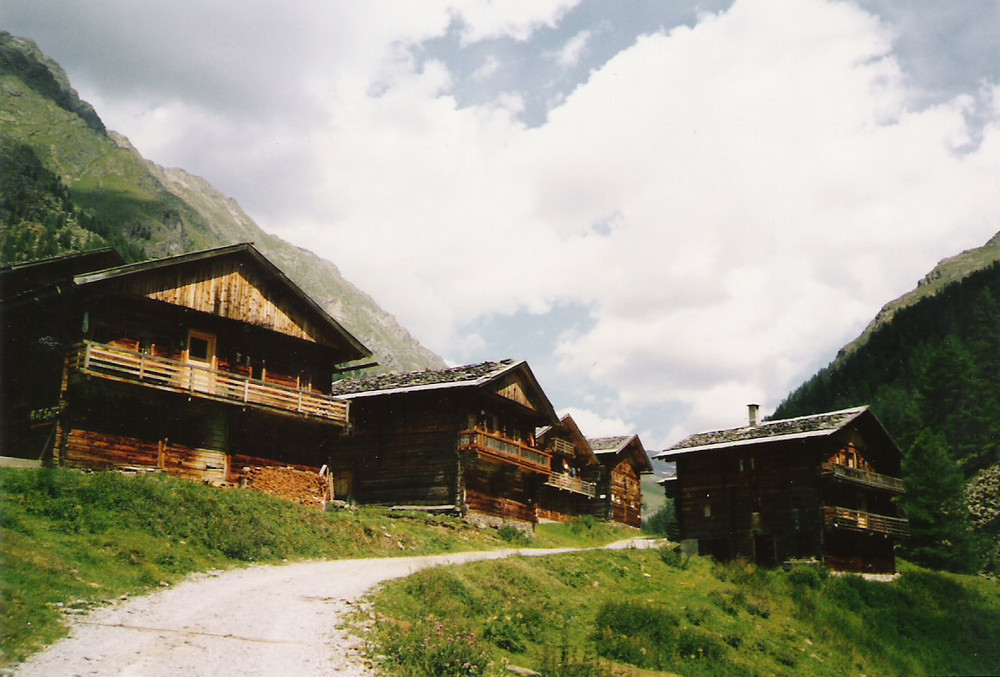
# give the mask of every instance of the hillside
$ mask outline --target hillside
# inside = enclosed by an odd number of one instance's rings
[[[858,337],[844,347],[836,359],[842,359],[864,344],[875,331],[891,321],[898,311],[916,304],[934,295],[945,287],[993,264],[1000,261],[1000,232],[982,246],[965,251],[941,261],[926,275],[919,281],[917,287],[898,298],[886,304]]]
[[[106,130],[95,109],[79,99],[61,68],[42,54],[32,42],[0,31],[0,264],[112,245],[131,261],[250,241],[373,351],[384,370],[403,371],[444,367],[443,360],[424,347],[368,296],[344,279],[334,264],[262,231],[235,201],[222,195],[206,181],[178,169],[166,169],[144,159],[122,135]]]
[[[521,666],[549,676],[619,677],[749,675],[996,675],[1000,669],[1000,586],[994,581],[934,572],[905,564],[900,578],[892,583],[868,581],[858,576],[827,576],[825,571],[800,564],[788,571],[763,569],[745,562],[717,563],[709,558],[682,556],[669,548],[661,551],[585,552],[538,559],[516,559],[428,570],[388,583],[373,595],[374,653],[382,656],[389,676],[434,677],[441,675],[505,675],[502,665]]]

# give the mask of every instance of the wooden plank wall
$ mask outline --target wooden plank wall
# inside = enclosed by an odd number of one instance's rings
[[[822,497],[819,482],[819,458],[815,452],[793,445],[770,445],[763,448],[697,453],[678,458],[678,475],[682,487],[676,504],[682,538],[713,543],[718,556],[754,556],[756,535],[774,538],[774,551],[779,559],[794,556],[818,556],[822,529],[820,508]]]
[[[65,449],[58,459],[60,464],[67,467],[105,469],[121,466],[129,466],[158,468],[160,448],[158,442],[141,441],[134,438],[76,429],[72,429],[68,435]]]
[[[536,410],[537,408],[528,396],[520,379],[517,374],[510,374],[499,382],[495,387],[495,392],[504,397],[518,403],[531,409]]]
[[[145,441],[130,437],[77,429],[73,429],[68,433],[65,451],[59,460],[62,465],[69,467],[102,469],[121,468],[137,468],[160,469],[171,474],[199,481],[224,481],[227,476],[227,459],[223,452],[196,448],[165,442]]]
[[[263,279],[234,260],[224,259],[204,261],[202,267],[183,266],[151,271],[119,280],[115,286],[118,290],[268,328],[298,338],[318,342],[323,332],[288,303],[275,299],[267,290]]]
[[[398,401],[391,403],[356,400],[351,403],[354,428],[353,434],[330,440],[330,466],[334,473],[353,473],[354,497],[361,502],[388,505],[450,505],[456,502],[458,464],[457,455],[458,419],[449,406],[441,403],[419,404],[425,400],[419,397],[409,404]]]
[[[535,524],[537,517],[534,500],[533,473],[528,473],[515,466],[478,457],[472,454],[463,454],[462,461],[466,504],[469,512],[477,512],[504,519],[515,519]]]
[[[640,477],[628,460],[624,460],[614,468],[611,477],[612,507],[611,519],[616,522],[640,528],[641,522],[643,501]]]

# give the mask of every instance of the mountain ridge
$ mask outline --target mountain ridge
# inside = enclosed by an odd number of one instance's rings
[[[943,288],[993,264],[1000,261],[1000,231],[981,246],[969,249],[939,261],[932,270],[919,280],[916,287],[884,305],[857,338],[845,345],[839,352],[833,364],[836,364],[845,357],[866,343],[870,336],[881,327],[890,322],[898,312],[936,294]]]

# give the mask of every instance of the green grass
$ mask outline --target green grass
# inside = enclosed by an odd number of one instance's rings
[[[0,470],[0,580],[2,664],[18,660],[65,634],[63,615],[72,608],[87,609],[108,600],[176,582],[188,573],[256,562],[279,562],[286,559],[391,556],[508,547],[495,530],[477,530],[456,519],[415,513],[402,515],[374,508],[325,513],[252,491],[222,490],[163,475],[124,476],[116,473],[86,473],[67,470]]]
[[[477,655],[489,648],[492,664],[483,674],[501,674],[504,663],[530,667],[548,675],[630,675],[672,673],[687,675],[881,675],[1000,674],[1000,586],[995,581],[928,571],[904,564],[902,577],[892,584],[868,582],[856,576],[832,577],[817,569],[766,570],[744,563],[718,564],[707,558],[685,558],[668,551],[593,551],[542,558],[523,558],[430,570],[382,586],[373,596],[376,623],[371,636],[372,651],[387,656],[387,668],[401,675],[431,675],[421,667],[422,654],[411,650],[428,644],[431,630],[444,636],[475,637]],[[410,652],[394,652],[399,642],[409,643]]]
[[[566,547],[585,548],[598,547],[622,540],[636,537],[641,535],[637,530],[622,526],[602,522],[591,516],[583,516],[564,523],[549,523],[536,525],[534,537],[529,541],[531,546],[541,548],[561,548]]]

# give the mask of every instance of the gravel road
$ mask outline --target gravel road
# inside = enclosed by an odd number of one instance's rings
[[[374,675],[358,652],[359,640],[336,629],[343,617],[366,591],[379,583],[433,566],[503,558],[515,555],[536,556],[561,553],[569,550],[523,549],[413,557],[323,561],[274,566],[257,566],[214,574],[197,574],[173,587],[98,610],[74,622],[70,635],[16,668],[15,675],[49,677],[97,675],[146,676],[210,675],[244,677],[251,675]],[[641,538],[612,544],[613,549],[656,547],[653,541]]]

